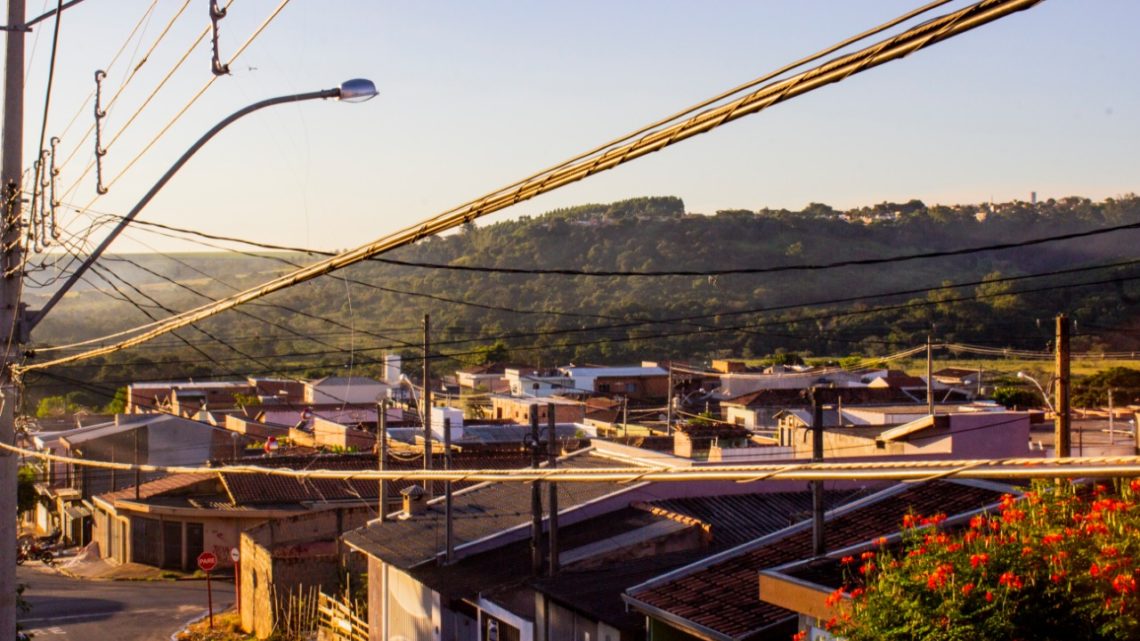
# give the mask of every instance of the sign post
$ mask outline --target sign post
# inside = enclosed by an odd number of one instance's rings
[[[211,571],[217,566],[217,558],[215,554],[208,551],[203,551],[197,558],[197,565],[206,575],[208,603],[209,628],[213,630],[212,592],[210,578]]]
[[[233,563],[234,569],[235,599],[236,609],[240,619],[241,613],[241,583],[240,560],[240,551],[236,546],[230,549],[230,557]]]

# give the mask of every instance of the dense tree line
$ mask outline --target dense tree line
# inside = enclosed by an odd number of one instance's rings
[[[274,370],[296,376],[378,370],[374,363],[386,351],[401,351],[415,369],[423,314],[430,313],[438,352],[455,356],[434,361],[439,372],[484,359],[491,344],[514,361],[545,365],[629,362],[647,358],[757,357],[781,351],[813,355],[884,354],[919,343],[932,333],[936,339],[1022,349],[1048,349],[1054,314],[1063,311],[1077,319],[1076,349],[1134,350],[1140,347],[1136,301],[1140,299],[1135,267],[1008,282],[1002,278],[1133,259],[1138,231],[1125,231],[1001,251],[837,269],[728,276],[608,277],[464,272],[368,262],[294,288],[203,323],[200,328],[230,343],[222,346],[195,329],[138,348],[34,379],[39,386],[78,379],[108,395],[125,380],[201,377]],[[1129,196],[1097,202],[1081,198],[990,205],[928,206],[921,202],[887,203],[844,211],[815,202],[801,210],[728,210],[709,215],[689,214],[678,197],[642,198],[555,210],[544,215],[463,228],[457,233],[428,239],[387,255],[404,261],[492,267],[641,271],[726,269],[815,264],[951,250],[1065,234],[1140,221],[1140,198]],[[182,310],[256,283],[316,257],[296,254],[226,255],[180,255],[177,262],[155,255],[124,256],[105,265],[165,306]],[[116,299],[104,288],[80,291],[36,330],[40,344],[57,344],[108,333],[166,314],[142,298],[143,312]],[[978,285],[874,298],[881,294],[970,282]],[[699,317],[693,320],[646,324],[639,321]],[[1093,286],[1068,287],[1091,281],[1107,281]]]

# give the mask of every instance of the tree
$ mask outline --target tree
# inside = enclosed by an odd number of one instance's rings
[[[127,387],[118,387],[113,398],[103,409],[103,413],[108,414],[120,414],[126,412],[127,396]]]
[[[1018,387],[998,387],[993,394],[993,400],[1007,408],[1021,408],[1040,407],[1043,403],[1042,398],[1039,393]]]
[[[29,464],[24,464],[18,469],[17,504],[18,512],[22,513],[34,509],[36,500],[36,491],[34,486],[38,479],[40,471],[37,467]]]

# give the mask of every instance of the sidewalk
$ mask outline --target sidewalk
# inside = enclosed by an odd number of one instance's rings
[[[107,561],[100,556],[97,548],[88,547],[80,549],[75,556],[58,558],[54,568],[61,573],[76,578],[103,580],[179,580],[199,578],[191,574],[157,568],[152,566],[134,563],[118,564]]]

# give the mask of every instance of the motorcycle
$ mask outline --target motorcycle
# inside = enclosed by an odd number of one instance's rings
[[[55,561],[53,546],[49,545],[42,545],[38,541],[34,540],[29,542],[24,543],[18,550],[16,562],[20,565],[27,560],[38,560],[47,565],[53,565]]]

